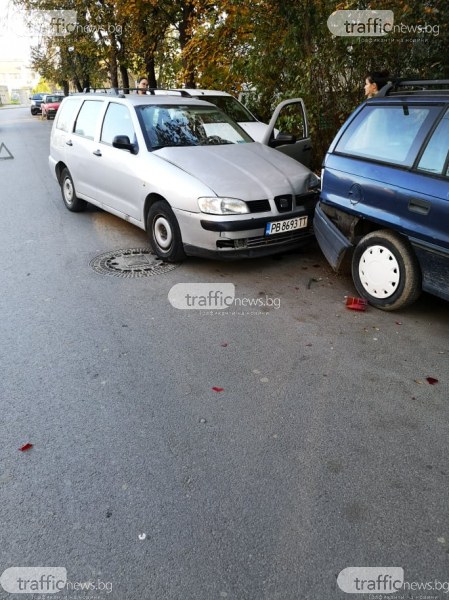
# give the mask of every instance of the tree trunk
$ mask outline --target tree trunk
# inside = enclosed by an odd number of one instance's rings
[[[155,72],[155,61],[153,53],[152,55],[147,57],[146,60],[146,68],[148,80],[149,88],[157,88],[157,82]]]
[[[115,36],[110,36],[110,42],[109,63],[110,73],[111,87],[116,88],[119,86],[118,79],[117,54],[117,48],[116,43]]]
[[[122,84],[125,93],[129,92],[129,79],[127,67],[122,64],[121,63],[119,67],[121,76]]]
[[[188,42],[191,38],[191,31],[190,33],[191,22],[194,12],[194,6],[188,1],[183,7],[182,12],[183,14],[182,21],[179,26],[179,40],[185,76],[185,86],[188,88],[196,88],[195,77],[195,72],[185,54],[185,48]]]

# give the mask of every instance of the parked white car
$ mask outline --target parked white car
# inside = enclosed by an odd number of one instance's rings
[[[188,255],[223,257],[266,255],[297,246],[313,236],[312,222],[319,180],[308,168],[270,147],[254,141],[225,113],[209,103],[179,95],[137,95],[86,93],[68,97],[63,100],[52,129],[49,162],[51,171],[61,186],[63,201],[70,211],[77,212],[92,203],[146,230],[155,253],[163,260],[178,261]]]
[[[215,90],[193,89],[189,89],[183,90],[193,97],[210,102],[222,110],[236,122],[252,137],[254,141],[262,142],[265,134],[269,126],[257,119],[242,103],[229,93]]]
[[[310,166],[311,151],[312,147],[310,138],[306,111],[304,104],[301,99],[288,100],[280,104],[274,113],[268,125],[257,119],[242,103],[229,93],[221,91],[188,88],[181,91],[187,92],[190,96],[210,102],[222,110],[243,128],[250,136],[255,141],[270,145],[280,132],[284,132],[283,122],[280,118],[283,108],[287,105],[294,108],[294,114],[290,114],[288,118],[289,126],[289,133],[295,133],[295,143],[289,141],[283,144],[279,141],[275,145],[277,149],[298,160],[307,166]]]

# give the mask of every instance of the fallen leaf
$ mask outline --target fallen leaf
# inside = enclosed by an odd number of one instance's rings
[[[426,379],[429,384],[433,385],[437,383],[438,383],[438,379],[431,377],[427,377]]]
[[[420,380],[415,379],[415,381],[414,379],[415,383],[420,384],[424,383]]]
[[[396,321],[394,322],[398,325],[402,325],[402,322],[398,321]]]
[[[216,392],[220,392],[224,391],[224,388],[214,386],[214,387],[211,388],[212,390]]]
[[[228,343],[224,342],[226,343],[222,343],[221,346],[223,347],[227,347],[228,345]]]
[[[26,444],[20,448],[18,450],[23,452],[28,450],[32,448],[33,446],[33,444],[28,443]]]

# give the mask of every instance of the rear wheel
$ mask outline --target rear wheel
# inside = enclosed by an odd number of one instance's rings
[[[163,260],[169,262],[175,262],[185,259],[185,254],[183,248],[181,233],[175,216],[169,205],[163,201],[157,201],[151,207],[148,214],[147,223],[147,230],[152,248],[156,255]]]
[[[64,168],[61,173],[60,182],[62,197],[66,208],[72,212],[80,212],[86,209],[87,205],[87,202],[77,197],[75,189],[72,178],[68,169]]]
[[[390,311],[405,307],[415,301],[421,293],[421,274],[419,265],[415,255],[409,243],[398,235],[388,230],[380,230],[369,233],[361,239],[354,251],[352,262],[352,275],[355,287],[360,295],[368,300],[370,304],[380,309]]]

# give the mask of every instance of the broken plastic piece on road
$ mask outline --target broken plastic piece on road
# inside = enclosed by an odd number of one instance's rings
[[[362,298],[352,297],[346,297],[346,306],[348,309],[361,311],[365,311],[366,309],[367,304],[367,300]]]
[[[18,450],[23,452],[28,450],[32,448],[33,446],[33,444],[28,443],[26,444],[20,448]]]
[[[224,388],[219,387],[215,386],[211,388],[212,390],[216,392],[220,392],[224,391]]]
[[[429,384],[433,385],[437,383],[438,383],[438,379],[431,377],[427,377],[426,379]]]

